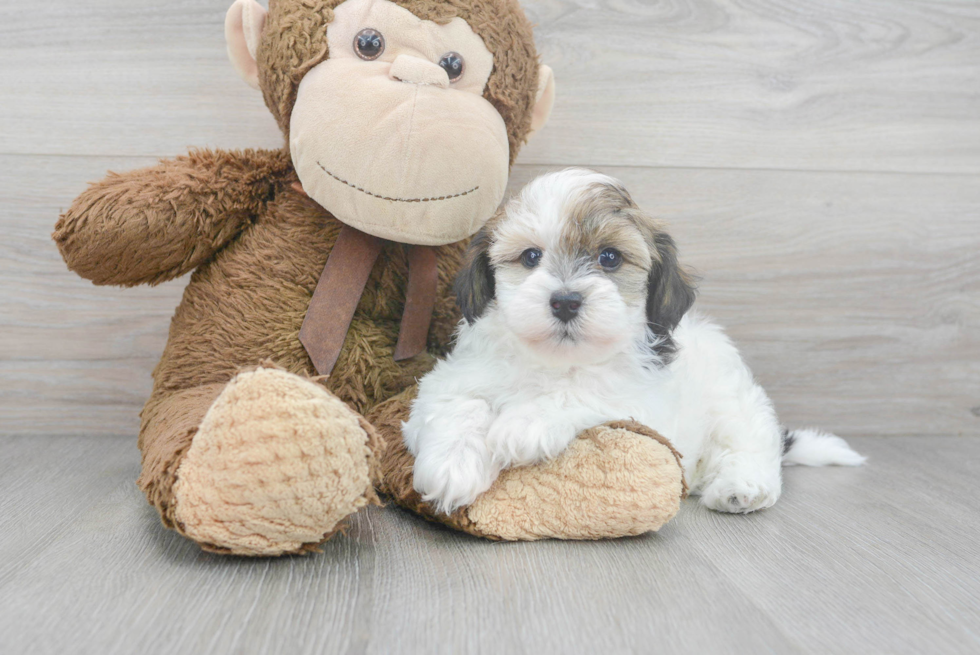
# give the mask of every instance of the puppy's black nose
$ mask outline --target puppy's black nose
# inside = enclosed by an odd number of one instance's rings
[[[551,296],[550,301],[550,305],[554,316],[564,323],[568,323],[575,318],[582,304],[582,294],[574,292],[572,293],[556,293]]]

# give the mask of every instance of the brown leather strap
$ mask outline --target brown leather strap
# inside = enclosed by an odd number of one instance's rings
[[[435,250],[425,246],[412,245],[408,247],[409,276],[404,309],[399,331],[399,335],[393,358],[399,361],[415,356],[425,350],[437,292],[438,274]]]
[[[307,351],[319,375],[329,375],[337,361],[353,316],[373,267],[382,248],[382,240],[344,224],[330,254],[316,287],[299,333],[299,340]]]
[[[383,244],[382,240],[344,224],[319,279],[298,337],[320,375],[329,375],[339,356],[355,311]],[[394,354],[396,362],[410,358],[425,350],[437,293],[438,273],[435,250],[427,246],[409,245],[407,249],[409,276],[405,304]],[[295,182],[290,186],[301,195],[307,195],[300,182]]]

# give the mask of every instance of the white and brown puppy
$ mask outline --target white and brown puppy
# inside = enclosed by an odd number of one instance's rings
[[[661,224],[640,211],[618,180],[587,170],[571,169],[538,177],[491,220],[472,242],[468,264],[457,280],[458,299],[464,315],[453,353],[422,379],[409,421],[403,425],[404,441],[415,456],[414,487],[444,513],[469,503],[490,486],[503,468],[554,458],[583,430],[610,420],[633,418],[663,434],[682,453],[687,480],[706,506],[724,512],[748,512],[772,506],[781,493],[781,464],[856,465],[865,461],[840,438],[813,430],[783,431],[765,391],[756,383],[735,347],[718,326],[688,311],[696,296],[691,278],[677,262],[674,243]]]

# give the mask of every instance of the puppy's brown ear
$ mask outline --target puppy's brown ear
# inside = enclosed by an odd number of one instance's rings
[[[659,336],[667,338],[694,302],[696,295],[696,285],[694,276],[683,269],[678,263],[675,243],[669,235],[658,230],[653,234],[653,245],[658,255],[651,268],[648,280],[648,293],[646,307],[648,324],[652,331]]]
[[[457,276],[454,286],[457,302],[466,321],[471,324],[482,315],[495,295],[495,278],[488,252],[491,244],[491,233],[489,227],[484,227],[475,235],[470,243],[465,264]]]

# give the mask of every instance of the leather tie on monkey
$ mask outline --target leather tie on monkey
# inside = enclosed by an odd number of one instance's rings
[[[329,375],[336,364],[357,306],[383,245],[384,240],[344,224],[319,279],[299,333],[299,339],[320,375]],[[393,359],[399,361],[413,357],[425,350],[437,292],[438,271],[435,252],[431,247],[406,244],[409,272],[405,303]],[[301,185],[297,183],[292,187],[305,195]]]

